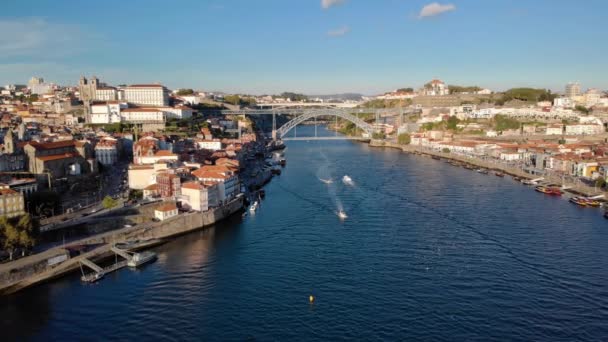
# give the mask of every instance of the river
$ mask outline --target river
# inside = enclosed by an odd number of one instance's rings
[[[77,274],[0,299],[1,332],[4,340],[263,340],[430,340],[441,341],[466,340],[559,341],[608,339],[608,223],[597,209],[579,208],[562,199],[542,195],[510,179],[480,174],[431,159],[347,141],[293,141],[288,143],[286,169],[266,187],[267,196],[257,214],[237,217],[206,230],[188,234],[156,248],[159,260],[137,271],[124,269],[93,285],[82,285]],[[350,187],[339,180],[346,173],[356,182]],[[298,127],[298,137],[313,131],[314,127]],[[342,207],[349,217],[342,222],[335,213]],[[324,184],[318,178],[335,180],[332,184]],[[309,295],[315,295],[314,303],[309,303]]]

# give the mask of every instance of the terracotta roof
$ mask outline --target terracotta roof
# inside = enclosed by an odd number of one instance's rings
[[[170,211],[177,210],[177,208],[175,204],[169,203],[170,204],[165,204],[160,206],[155,209],[157,211],[166,212]]]
[[[53,155],[37,157],[35,158],[43,161],[50,161],[64,159],[71,158],[79,156],[78,155],[74,153],[65,153],[67,154]]]
[[[177,155],[167,150],[160,150],[155,153],[156,158],[157,157],[176,157]]]
[[[156,190],[158,189],[158,185],[156,184],[152,184],[144,188],[144,190]]]
[[[182,188],[190,189],[195,190],[200,190],[204,189],[204,185],[199,182],[188,182],[183,184],[182,183]]]
[[[18,192],[14,190],[10,189],[0,189],[0,195],[13,195],[18,194]]]
[[[29,142],[29,146],[30,145],[37,149],[45,150],[58,148],[75,146],[75,144],[74,140],[64,140],[66,141],[62,141],[50,142],[42,143],[34,141]]]

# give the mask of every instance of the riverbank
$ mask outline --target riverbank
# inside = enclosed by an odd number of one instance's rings
[[[527,173],[518,168],[511,167],[497,162],[491,162],[473,157],[457,155],[452,153],[448,153],[423,148],[411,145],[402,145],[395,143],[378,140],[371,140],[369,146],[374,147],[380,147],[398,149],[406,153],[429,156],[442,159],[455,161],[473,166],[474,167],[487,169],[501,172],[510,176],[530,180],[542,177],[544,182],[566,187],[566,191],[570,192],[577,195],[582,195],[588,197],[602,195],[606,196],[606,192],[597,190],[596,188],[581,184],[577,184],[563,183],[563,179],[549,175],[540,176]]]
[[[244,197],[240,196],[230,202],[222,206],[205,212],[183,213],[164,221],[126,228],[92,236],[76,241],[65,247],[56,247],[43,252],[8,263],[0,265],[0,295],[10,294],[34,285],[60,277],[75,271],[79,268],[81,260],[85,258],[94,262],[111,256],[110,248],[116,243],[132,240],[151,240],[156,239],[165,240],[194,231],[208,227],[242,210]],[[92,250],[70,258],[70,246],[94,246]]]

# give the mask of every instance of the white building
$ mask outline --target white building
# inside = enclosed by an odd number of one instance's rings
[[[178,106],[176,107],[163,107],[162,109],[165,113],[167,119],[172,118],[182,119],[186,119],[191,118],[193,114],[193,110],[191,108],[184,106]]]
[[[220,150],[222,149],[222,145],[220,140],[218,139],[208,140],[210,139],[206,139],[204,140],[197,140],[196,143],[198,149],[202,149],[214,151]]]
[[[563,125],[561,124],[553,124],[548,126],[547,125],[545,134],[548,135],[562,135],[563,133]]]
[[[111,102],[96,104],[91,105],[90,110],[90,123],[95,124],[103,124],[116,123],[121,121],[121,110],[122,110],[127,108],[127,104],[115,101]]]
[[[565,96],[569,98],[573,98],[578,96],[581,94],[581,90],[580,85],[578,82],[573,82],[575,83],[568,83],[565,88]]]
[[[162,109],[154,108],[125,108],[120,111],[122,121],[129,122],[134,122],[138,123],[145,122],[165,122],[165,113]]]
[[[168,106],[169,102],[169,90],[160,84],[140,84],[138,85],[133,85],[129,86],[124,89],[124,100],[130,103],[139,105],[162,106]]]
[[[222,203],[229,201],[235,197],[240,193],[239,180],[238,176],[232,172],[228,171],[221,172],[213,171],[205,171],[204,169],[200,169],[193,172],[192,171],[192,175],[200,181],[204,183],[218,183],[218,188],[219,198]]]
[[[105,166],[110,166],[115,164],[118,160],[118,141],[111,137],[105,137],[97,143],[95,147],[95,155],[98,162]]]
[[[431,81],[424,87],[423,94],[429,96],[438,96],[447,95],[449,94],[449,90],[447,85],[442,81],[437,79],[435,79]]]
[[[573,98],[565,97],[561,97],[559,98],[555,98],[553,102],[553,106],[555,107],[564,108],[573,108],[574,106],[574,101],[571,99]]]
[[[118,99],[117,92],[116,88],[110,87],[97,87],[95,91],[95,100],[102,101],[113,101]]]
[[[194,182],[182,183],[181,192],[182,205],[185,205],[196,211],[206,211],[210,208],[219,206],[219,183],[208,183],[204,184],[200,182]]]
[[[604,133],[605,129],[602,125],[588,124],[576,124],[572,125],[565,125],[565,134],[570,135],[588,135],[599,134]]]
[[[175,204],[171,203],[167,203],[160,206],[155,209],[155,218],[161,221],[171,218],[178,215],[178,209]]]

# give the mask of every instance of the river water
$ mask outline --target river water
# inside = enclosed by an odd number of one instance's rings
[[[424,157],[406,155],[395,150],[372,149],[366,145],[347,141],[294,141],[288,143],[286,169],[266,187],[267,196],[257,214],[233,218],[210,229],[185,235],[155,249],[160,259],[138,271],[124,269],[93,285],[82,285],[77,274],[0,299],[0,332],[4,340],[274,340],[478,340],[563,341],[608,339],[608,224],[599,210],[579,208],[562,199],[541,195],[509,178],[483,175]],[[339,180],[346,173],[356,182],[350,187]],[[341,207],[349,217],[342,222],[335,214]],[[298,136],[311,132],[312,127],[299,127]],[[324,184],[318,178],[335,180],[332,184]],[[311,293],[317,300],[309,304]]]

